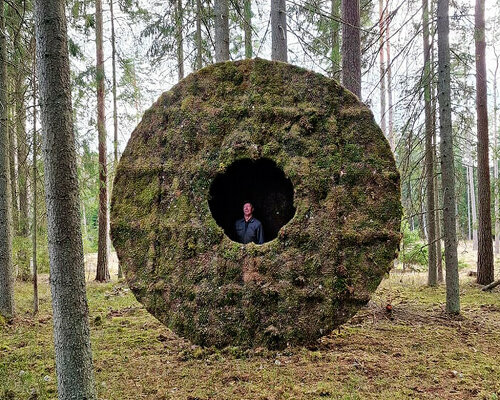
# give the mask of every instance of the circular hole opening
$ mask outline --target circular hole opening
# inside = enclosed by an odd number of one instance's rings
[[[254,206],[253,217],[261,222],[264,236],[264,243],[275,239],[279,231],[295,214],[295,209],[293,205],[293,197],[294,191],[292,182],[287,178],[282,170],[270,159],[263,158],[258,160],[244,159],[234,161],[226,170],[215,177],[210,187],[210,198],[208,202],[212,215],[219,226],[223,228],[226,235],[235,242],[242,242],[236,231],[236,222],[244,217],[243,212],[244,203],[250,203]]]

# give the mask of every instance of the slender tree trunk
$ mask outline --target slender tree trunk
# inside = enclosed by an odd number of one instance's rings
[[[112,53],[112,85],[113,107],[113,132],[114,130],[113,141],[114,156],[113,161],[113,173],[115,174],[117,169],[118,161],[118,127],[117,104],[117,92],[116,69],[116,45],[115,38],[114,19],[114,15],[113,4],[114,0],[110,0],[111,33]],[[118,264],[118,279],[122,278],[122,272],[121,267],[119,262]],[[86,238],[87,234],[86,229],[86,219],[84,213],[84,234]]]
[[[252,19],[251,0],[244,0],[244,20],[243,24],[245,48],[245,58],[250,59],[253,57],[252,40]]]
[[[434,150],[432,141],[433,137],[432,109],[431,98],[431,88],[430,61],[429,20],[429,13],[428,0],[422,0],[423,20],[423,34],[424,66],[423,83],[424,93],[425,129],[425,158],[426,172],[427,194],[426,192],[428,222],[427,226],[428,240],[428,286],[437,286],[437,272],[436,249],[435,240],[436,242],[436,217],[434,187],[434,159],[433,154]]]
[[[65,2],[61,0],[36,0],[34,13],[37,54],[37,73],[39,81],[44,161],[49,255],[50,263],[50,282],[52,297],[54,328],[54,339],[58,392],[58,399],[83,399],[92,400],[97,399],[92,372],[92,358],[88,320],[88,309],[85,288],[84,263],[80,219],[79,194],[75,144],[72,115],[69,62],[66,31]]]
[[[387,90],[388,104],[388,128],[387,137],[392,151],[395,152],[395,142],[393,128],[393,106],[392,83],[392,74],[391,57],[390,34],[390,28],[389,7],[389,0],[387,0],[386,7],[386,13],[388,17],[386,17],[386,39],[385,43],[387,56],[386,59]]]
[[[384,19],[385,15],[384,8],[384,0],[379,0],[379,43],[380,41],[379,50],[379,73],[380,77],[379,81],[380,85],[380,107],[381,121],[380,126],[384,135],[387,137],[386,118],[386,103],[385,66],[384,56],[385,52],[384,43],[385,36],[384,32],[386,23]]]
[[[476,0],[475,15],[475,32],[476,62],[476,95],[477,129],[478,185],[479,215],[478,236],[478,253],[477,276],[477,283],[484,285],[491,283],[494,279],[494,270],[492,236],[491,215],[491,195],[489,163],[488,113],[487,104],[487,92],[485,48],[486,48],[485,35],[485,23],[484,16],[485,0]]]
[[[177,50],[177,56],[178,78],[179,81],[184,78],[184,61],[183,38],[183,9],[182,0],[176,0],[175,13],[176,42]]]
[[[201,23],[202,17],[201,19],[202,7],[201,0],[196,0],[196,68],[200,70],[203,66],[202,57],[202,38]]]
[[[113,167],[113,171],[116,171],[118,160],[118,128],[117,105],[117,92],[116,69],[116,47],[115,36],[114,19],[114,15],[113,6],[114,0],[110,0],[111,33],[112,55],[112,85],[113,107],[113,128],[114,133],[113,138],[114,160]]]
[[[443,271],[441,238],[443,237],[441,226],[441,222],[442,214],[440,210],[442,208],[439,195],[440,191],[440,183],[439,179],[440,173],[439,167],[438,152],[436,121],[437,109],[436,80],[436,76],[434,67],[435,63],[434,41],[432,41],[430,45],[430,72],[431,82],[430,80],[431,96],[432,124],[433,144],[433,162],[436,173],[434,175],[434,194],[435,198],[434,202],[436,210],[435,214],[436,228],[436,258],[438,279],[438,283],[443,283],[444,279]],[[429,18],[429,24],[430,36],[434,37],[435,27],[433,22],[435,18]],[[430,16],[435,16],[435,1],[432,0],[430,4]]]
[[[21,237],[26,238],[29,236],[28,194],[28,179],[29,171],[27,158],[28,154],[27,145],[26,124],[25,83],[24,85],[25,72],[20,57],[16,56],[14,59],[15,70],[14,75],[15,95],[14,93],[15,109],[15,115],[14,126],[17,145],[17,181],[19,205],[19,228],[18,232]],[[24,247],[17,249],[17,267],[18,271],[17,276],[26,281],[31,278],[30,263],[30,256]],[[14,48],[19,49],[19,41],[15,39]]]
[[[33,95],[33,133],[32,144],[33,148],[32,152],[33,156],[33,178],[32,180],[33,186],[32,190],[33,194],[33,218],[32,227],[33,267],[33,304],[34,314],[37,314],[39,309],[38,283],[37,260],[37,145],[38,147],[37,138],[37,104],[36,100],[37,98],[36,75],[36,44],[33,48],[33,71],[32,75]]]
[[[435,173],[434,184],[434,193],[435,199],[434,203],[436,208],[435,218],[436,224],[436,240],[435,244],[436,248],[436,259],[438,279],[438,283],[443,283],[444,279],[443,273],[442,258],[442,254],[441,241],[442,233],[440,220],[439,201],[439,183],[437,173]],[[435,150],[436,146],[436,142],[434,141],[434,164],[437,168],[436,160],[437,158]],[[436,136],[435,125],[433,125],[434,140]]]
[[[343,85],[361,99],[361,59],[360,26],[360,13],[359,0],[342,0],[342,18],[343,22],[342,37],[342,81]]]
[[[477,213],[476,200],[475,189],[474,174],[474,170],[473,166],[468,166],[469,176],[470,199],[471,203],[472,223],[472,230],[473,250],[478,250],[478,244],[477,223]]]
[[[27,153],[26,122],[26,110],[24,96],[25,89],[23,82],[23,76],[21,71],[16,71],[16,79],[15,114],[16,116],[15,125],[17,144],[17,155],[18,165],[17,174],[19,193],[19,232],[21,236],[26,237],[28,236],[28,228],[29,224],[28,217],[28,186],[27,182],[28,176]],[[23,69],[19,64],[18,68]]]
[[[460,312],[459,282],[458,269],[457,242],[455,218],[455,186],[453,145],[451,111],[450,64],[449,33],[449,0],[438,0],[438,21],[437,25],[438,33],[438,95],[440,114],[440,129],[441,165],[443,196],[443,211],[445,246],[446,278],[446,309],[448,313],[455,314]]]
[[[286,0],[271,0],[271,22],[272,44],[272,50],[271,59],[279,61],[288,62],[287,53],[287,34],[286,11]]]
[[[214,0],[215,36],[215,56],[216,62],[221,62],[229,60],[229,30],[228,15],[229,13],[228,0]]]
[[[103,282],[110,280],[107,253],[108,228],[107,217],[107,177],[106,142],[105,119],[105,91],[104,84],[105,80],[104,69],[103,40],[103,25],[102,4],[101,0],[96,0],[96,58],[97,64],[96,69],[97,79],[97,122],[99,149],[99,202],[98,225],[98,251],[96,281]]]
[[[495,222],[495,253],[499,255],[500,247],[500,230],[499,197],[499,184],[498,180],[499,176],[498,161],[498,140],[497,117],[497,112],[498,108],[497,103],[497,76],[499,65],[499,59],[496,53],[495,47],[493,45],[493,49],[496,57],[496,65],[494,73],[493,86],[493,97],[494,105],[493,109],[494,111],[493,115],[494,121],[493,120],[494,154],[494,194],[495,202],[494,206]]]
[[[19,231],[19,212],[18,191],[17,164],[17,139],[12,124],[7,124],[6,126],[8,130],[7,134],[9,139],[9,160],[10,182],[12,203],[11,207],[12,213],[12,224],[14,233],[17,234]],[[8,105],[11,99],[7,98],[7,110],[13,108]],[[8,119],[12,121],[15,118],[7,116]],[[14,113],[10,114],[13,115]]]
[[[469,181],[469,167],[465,165],[465,171],[466,175],[465,180],[466,178],[467,196],[467,203],[468,233],[468,240],[472,240],[472,227],[471,220],[472,216],[471,207],[471,191]]]
[[[9,140],[7,106],[7,49],[5,25],[5,2],[1,0],[0,19],[0,315],[10,319],[14,314],[14,273],[12,259],[12,221],[10,184],[9,169]]]
[[[331,76],[333,79],[340,80],[341,62],[340,34],[340,22],[341,8],[341,0],[331,0],[331,40],[332,44],[331,55]]]

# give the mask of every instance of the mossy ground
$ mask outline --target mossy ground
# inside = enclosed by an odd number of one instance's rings
[[[500,289],[484,294],[464,272],[461,285],[463,315],[457,319],[450,319],[443,313],[445,292],[443,287],[425,288],[425,277],[422,273],[394,274],[384,280],[367,307],[363,308],[350,322],[322,339],[315,348],[294,347],[279,351],[271,351],[261,348],[250,350],[232,347],[221,350],[200,348],[180,339],[144,310],[122,281],[103,284],[88,282],[88,293],[96,383],[100,399],[393,399],[499,399],[500,390]],[[38,316],[31,317],[31,286],[26,283],[16,283],[18,316],[12,323],[0,326],[0,399],[55,399],[56,391],[50,299],[47,277],[43,276],[40,285],[41,310]],[[385,307],[387,303],[393,304],[392,316],[387,314]]]

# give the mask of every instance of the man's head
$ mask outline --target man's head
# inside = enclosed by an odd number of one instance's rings
[[[243,209],[244,217],[249,218],[247,217],[251,217],[254,209],[252,204],[250,202],[246,202],[245,204],[244,202]]]

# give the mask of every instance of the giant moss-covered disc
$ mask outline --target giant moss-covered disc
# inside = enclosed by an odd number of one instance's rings
[[[161,96],[147,112],[133,133],[119,164],[114,185],[111,216],[113,242],[128,283],[137,298],[157,318],[177,333],[200,345],[227,345],[283,347],[289,344],[308,344],[343,323],[365,304],[391,266],[398,246],[401,215],[399,177],[389,146],[368,108],[336,82],[321,75],[284,63],[256,59],[216,64],[193,73]],[[255,215],[266,227],[266,244],[237,244],[231,229],[235,219],[240,217],[243,200],[255,203]]]

